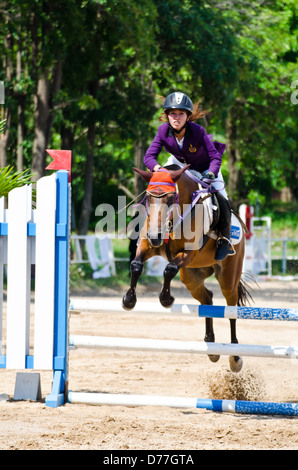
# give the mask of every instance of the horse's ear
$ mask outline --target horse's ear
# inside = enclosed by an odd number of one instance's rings
[[[181,177],[182,173],[186,171],[190,166],[191,165],[187,165],[182,168],[178,170],[174,171],[170,171],[171,176],[173,181],[176,182]]]
[[[149,182],[152,177],[153,173],[152,172],[139,169],[133,167],[133,170],[141,175],[144,180]]]

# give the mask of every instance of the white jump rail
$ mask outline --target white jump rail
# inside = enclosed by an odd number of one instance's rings
[[[255,345],[205,342],[166,340],[139,338],[106,337],[98,336],[93,336],[71,335],[69,342],[70,348],[103,349],[108,349],[137,351],[166,352],[208,355],[246,356],[253,357],[281,358],[290,359],[294,359],[298,358],[298,347],[288,346]]]

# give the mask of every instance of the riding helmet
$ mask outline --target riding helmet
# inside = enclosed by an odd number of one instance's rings
[[[181,109],[186,111],[190,113],[190,115],[193,111],[193,104],[191,100],[188,96],[181,92],[175,92],[168,95],[163,105],[163,108],[165,112],[170,109]]]

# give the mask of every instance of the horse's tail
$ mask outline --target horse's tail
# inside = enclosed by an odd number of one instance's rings
[[[238,287],[238,300],[237,305],[239,306],[243,306],[250,305],[252,301],[253,302],[254,302],[253,298],[250,292],[250,291],[254,289],[248,284],[248,281],[251,281],[257,284],[253,276],[247,273],[244,273],[244,276],[246,279],[241,278]]]

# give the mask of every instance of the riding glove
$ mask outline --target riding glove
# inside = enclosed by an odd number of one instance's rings
[[[208,170],[206,170],[201,173],[203,178],[202,177],[202,181],[209,180],[214,180],[215,178],[215,177],[214,173]]]

